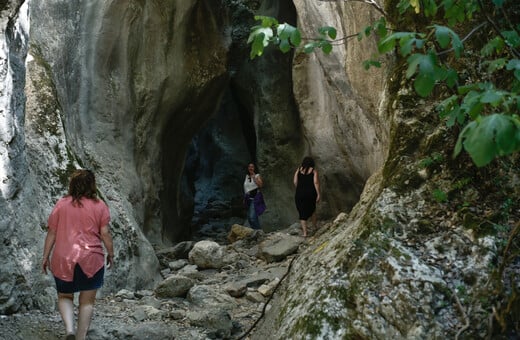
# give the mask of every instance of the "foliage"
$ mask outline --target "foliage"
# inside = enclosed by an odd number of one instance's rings
[[[432,193],[433,197],[437,202],[442,203],[446,202],[448,201],[448,197],[446,193],[443,190],[439,189],[434,189]]]
[[[261,24],[252,27],[247,43],[251,43],[251,50],[250,55],[251,59],[263,55],[264,49],[270,44],[277,45],[281,51],[285,53],[289,51],[293,48],[299,48],[302,42],[300,30],[293,26],[287,23],[280,24],[275,18],[264,16],[255,16],[255,20],[260,20]],[[318,29],[319,36],[304,44],[300,49],[306,53],[311,53],[317,48],[321,49],[324,53],[329,54],[332,50],[332,40],[336,39],[337,31],[332,27],[326,26]]]
[[[288,24],[279,24],[275,19],[267,17],[254,17],[262,23],[252,28],[248,41],[251,45],[251,59],[262,55],[265,47],[271,44],[279,47],[283,53],[294,49],[308,53],[320,48],[325,53],[331,53],[334,44],[355,37],[362,39],[373,34],[378,42],[379,57],[394,52],[406,62],[406,78],[413,82],[414,89],[420,97],[430,96],[436,88],[447,96],[438,105],[439,114],[450,128],[457,125],[462,128],[454,151],[455,157],[464,149],[478,167],[488,165],[494,158],[520,151],[520,44],[520,26],[519,22],[520,6],[513,0],[400,0],[397,6],[399,20],[390,23],[391,29],[385,15],[359,32],[336,40],[336,30],[328,26],[318,29],[318,35],[311,39],[303,39],[299,30]],[[471,46],[481,45],[477,56],[480,60],[478,80],[465,76],[464,59],[473,52],[463,47],[470,38],[475,38]],[[412,31],[407,30],[406,18],[415,18],[414,23],[427,23]],[[381,66],[380,57],[363,62],[365,68]],[[464,39],[459,36],[466,32]],[[372,6],[372,1],[364,1]]]
[[[441,153],[435,152],[429,157],[427,157],[419,162],[419,166],[422,168],[426,168],[431,166],[435,164],[438,164],[444,161],[444,157]]]

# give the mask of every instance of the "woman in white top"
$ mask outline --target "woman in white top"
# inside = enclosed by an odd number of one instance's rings
[[[249,224],[251,228],[256,229],[260,229],[260,225],[258,216],[257,212],[255,208],[255,199],[254,199],[258,192],[258,189],[263,186],[263,181],[260,175],[255,173],[255,165],[251,162],[248,166],[248,171],[245,178],[244,185],[245,203],[247,210],[247,215]]]

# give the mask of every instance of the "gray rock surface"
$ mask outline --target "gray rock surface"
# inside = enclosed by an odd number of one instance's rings
[[[195,264],[199,268],[206,269],[210,269],[212,268],[217,269],[221,268],[224,264],[224,252],[222,247],[217,243],[213,241],[206,240],[197,242],[189,253],[188,258],[191,264]]]
[[[96,302],[94,315],[88,335],[89,340],[114,339],[190,339],[201,340],[211,338],[237,339],[243,336],[261,316],[262,306],[269,300],[269,292],[260,286],[262,282],[272,291],[287,271],[288,263],[294,257],[287,258],[276,266],[260,261],[253,255],[246,255],[247,248],[237,245],[233,248],[222,247],[225,251],[241,253],[241,263],[230,263],[219,271],[198,270],[195,265],[192,271],[200,274],[193,278],[188,278],[181,275],[181,270],[175,271],[161,281],[155,290],[135,290],[123,289],[115,293],[99,298]],[[0,316],[1,338],[7,340],[36,339],[56,340],[64,337],[64,327],[54,302],[51,298],[50,309]],[[233,294],[239,289],[241,294]],[[235,289],[229,287],[240,287]]]

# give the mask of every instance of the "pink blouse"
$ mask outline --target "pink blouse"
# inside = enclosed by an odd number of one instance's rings
[[[51,260],[50,268],[54,276],[65,281],[73,281],[74,268],[77,262],[86,275],[90,278],[102,268],[104,264],[104,253],[100,236],[101,227],[107,225],[110,220],[110,215],[108,207],[102,200],[95,200],[83,198],[81,200],[82,207],[77,204],[72,205],[72,196],[65,196],[58,201],[55,206],[48,219],[48,227],[56,232],[56,237]]]

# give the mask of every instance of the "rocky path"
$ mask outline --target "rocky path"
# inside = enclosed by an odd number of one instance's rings
[[[291,262],[309,241],[299,236],[299,228],[296,224],[283,231],[265,233],[234,225],[232,231],[204,231],[199,237],[200,241],[183,242],[171,248],[158,250],[157,254],[163,268],[162,273],[165,280],[154,290],[133,292],[124,290],[97,300],[94,317],[88,335],[88,340],[115,339],[247,339],[247,332],[261,316],[264,309],[269,309],[269,297],[287,272]],[[11,340],[51,340],[64,338],[63,325],[58,311],[46,312],[35,310],[25,314],[5,315],[0,316],[0,339]]]

